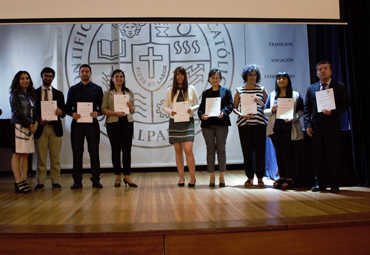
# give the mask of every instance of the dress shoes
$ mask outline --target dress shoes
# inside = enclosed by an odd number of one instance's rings
[[[313,192],[326,191],[326,187],[322,187],[317,185],[311,188],[312,193]]]
[[[34,189],[37,190],[43,190],[44,188],[44,184],[37,184]]]
[[[58,183],[54,183],[53,185],[52,183],[52,188],[56,190],[59,190],[63,187]]]
[[[339,187],[331,187],[331,188],[330,192],[333,193],[339,193]]]
[[[82,183],[75,183],[69,188],[74,189],[79,189],[83,187]]]
[[[99,182],[101,181],[96,181],[92,183],[92,187],[95,188],[100,188],[98,189],[103,188],[103,185]]]

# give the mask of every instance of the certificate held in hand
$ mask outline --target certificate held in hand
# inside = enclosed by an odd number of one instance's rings
[[[189,114],[187,111],[189,107],[188,105],[189,105],[187,101],[183,102],[175,102],[173,106],[173,110],[177,113],[174,116],[174,122],[185,122],[189,121]]]
[[[89,114],[93,112],[93,103],[91,102],[86,102],[88,103],[82,102],[77,102],[77,113],[81,115],[81,118],[78,119],[77,122],[82,123],[91,123],[93,122],[93,118]]]
[[[335,110],[336,108],[334,95],[333,90],[332,88],[324,90],[315,92],[316,97],[317,109],[319,113],[322,112],[323,109],[328,110]]]
[[[41,101],[41,118],[42,120],[51,121],[55,121],[57,120],[57,116],[55,112],[56,112],[57,108],[57,101]]]
[[[216,97],[212,98],[206,98],[206,101],[205,114],[210,116],[211,117],[216,117],[220,114],[221,106],[221,97]]]
[[[257,114],[257,103],[254,101],[256,96],[255,94],[241,94],[240,96],[241,100],[240,105],[241,103],[241,113],[244,114]]]
[[[127,114],[129,114],[129,108],[127,104],[127,103],[129,100],[129,96],[127,95],[114,95],[114,111],[117,112],[123,112]]]
[[[294,99],[292,98],[278,98],[277,102],[278,108],[277,106],[276,118],[279,119],[288,119],[290,120],[294,118]]]

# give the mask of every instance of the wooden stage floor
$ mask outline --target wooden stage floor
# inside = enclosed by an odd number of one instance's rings
[[[287,230],[288,238],[279,241],[288,242],[301,234],[302,242],[308,241],[306,236],[313,230],[326,230],[321,235],[333,234],[346,236],[367,233],[370,228],[370,189],[361,187],[342,187],[340,193],[321,192],[313,193],[307,188],[298,188],[285,191],[273,189],[271,180],[265,179],[266,188],[245,188],[243,183],[246,179],[243,171],[228,171],[226,175],[226,187],[220,188],[217,184],[214,189],[208,186],[209,176],[206,171],[197,172],[196,188],[177,187],[178,177],[175,172],[132,173],[132,179],[140,187],[132,189],[123,185],[120,189],[113,187],[114,173],[107,173],[100,175],[104,189],[92,189],[89,174],[84,174],[83,188],[79,190],[71,190],[72,179],[71,174],[62,174],[61,179],[62,190],[52,190],[48,179],[44,190],[23,194],[14,193],[14,181],[12,176],[0,177],[0,242],[0,252],[14,252],[20,240],[27,238],[37,245],[38,240],[49,238],[73,240],[77,238],[90,240],[89,247],[94,239],[98,245],[102,237],[117,240],[126,239],[132,244],[141,245],[140,249],[131,248],[131,254],[190,254],[181,248],[196,244],[196,242],[205,243],[210,238],[212,254],[225,254],[223,248],[216,248],[218,240],[228,240],[231,244],[240,239],[242,243],[253,232],[254,242],[278,242],[277,236],[281,236],[282,231]],[[159,239],[162,247],[150,248],[152,236],[155,244]],[[343,247],[349,244],[336,241],[339,251],[343,251]],[[29,178],[29,183],[33,188],[36,184],[36,178]],[[147,240],[144,245],[141,241],[135,241],[135,237]],[[56,240],[54,244],[62,250],[61,244]],[[228,254],[244,254],[235,251]],[[186,181],[191,180],[186,172]],[[361,249],[355,254],[364,254]],[[120,254],[111,250],[111,254]],[[168,243],[163,244],[164,237]],[[275,251],[269,254],[280,254]],[[360,245],[366,241],[361,239]],[[151,249],[149,253],[144,247]],[[80,250],[78,254],[85,254]],[[226,244],[221,245],[226,249]],[[43,254],[40,249],[38,254]],[[75,254],[69,250],[69,254]]]

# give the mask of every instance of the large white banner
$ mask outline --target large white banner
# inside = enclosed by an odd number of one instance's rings
[[[261,66],[262,74],[261,85],[265,86],[269,93],[274,89],[275,75],[278,71],[287,71],[291,76],[296,90],[303,93],[309,82],[307,33],[305,25],[264,25],[224,24],[78,24],[76,25],[56,25],[0,26],[0,55],[3,68],[0,69],[1,93],[0,108],[4,111],[2,118],[10,118],[10,112],[8,100],[10,83],[15,73],[22,69],[30,72],[36,88],[41,85],[40,72],[43,67],[49,66],[57,70],[57,77],[52,84],[67,95],[69,87],[79,82],[78,71],[80,65],[86,63],[92,65],[92,80],[106,91],[109,86],[109,73],[116,68],[124,70],[126,78],[126,86],[135,92],[135,103],[136,107],[132,155],[132,167],[150,167],[175,166],[174,148],[168,142],[168,116],[162,109],[167,88],[172,84],[173,70],[182,65],[187,71],[189,82],[195,86],[199,95],[210,86],[207,82],[209,69],[214,68],[222,69],[223,79],[221,85],[230,88],[234,95],[236,87],[244,85],[240,75],[244,65],[255,63]],[[232,121],[227,142],[227,164],[239,164],[243,162],[238,133],[235,123],[237,117],[232,113]],[[71,119],[68,115],[64,120],[64,131],[63,146],[61,158],[62,168],[72,168],[72,157],[70,141],[70,127]],[[101,125],[100,159],[102,167],[111,167],[110,144],[106,135],[105,116],[99,118]],[[206,152],[204,140],[200,130],[200,121],[195,115],[196,136],[194,146],[194,152],[197,165],[206,165]],[[89,167],[89,157],[86,149],[84,160],[85,167]]]

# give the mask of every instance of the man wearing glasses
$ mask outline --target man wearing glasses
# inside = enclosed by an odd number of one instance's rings
[[[59,180],[61,167],[59,157],[61,151],[63,131],[61,119],[66,116],[64,96],[62,92],[56,89],[51,85],[55,76],[55,72],[52,68],[46,67],[41,72],[41,77],[44,84],[37,89],[36,90],[36,109],[39,119],[39,126],[34,136],[36,140],[37,152],[37,180],[38,184],[35,186],[35,190],[40,190],[44,189],[47,172],[46,160],[48,151],[49,151],[50,163],[50,177],[53,189],[62,189]],[[41,109],[43,103],[44,110],[42,113]],[[43,101],[47,101],[49,102],[40,103]]]

